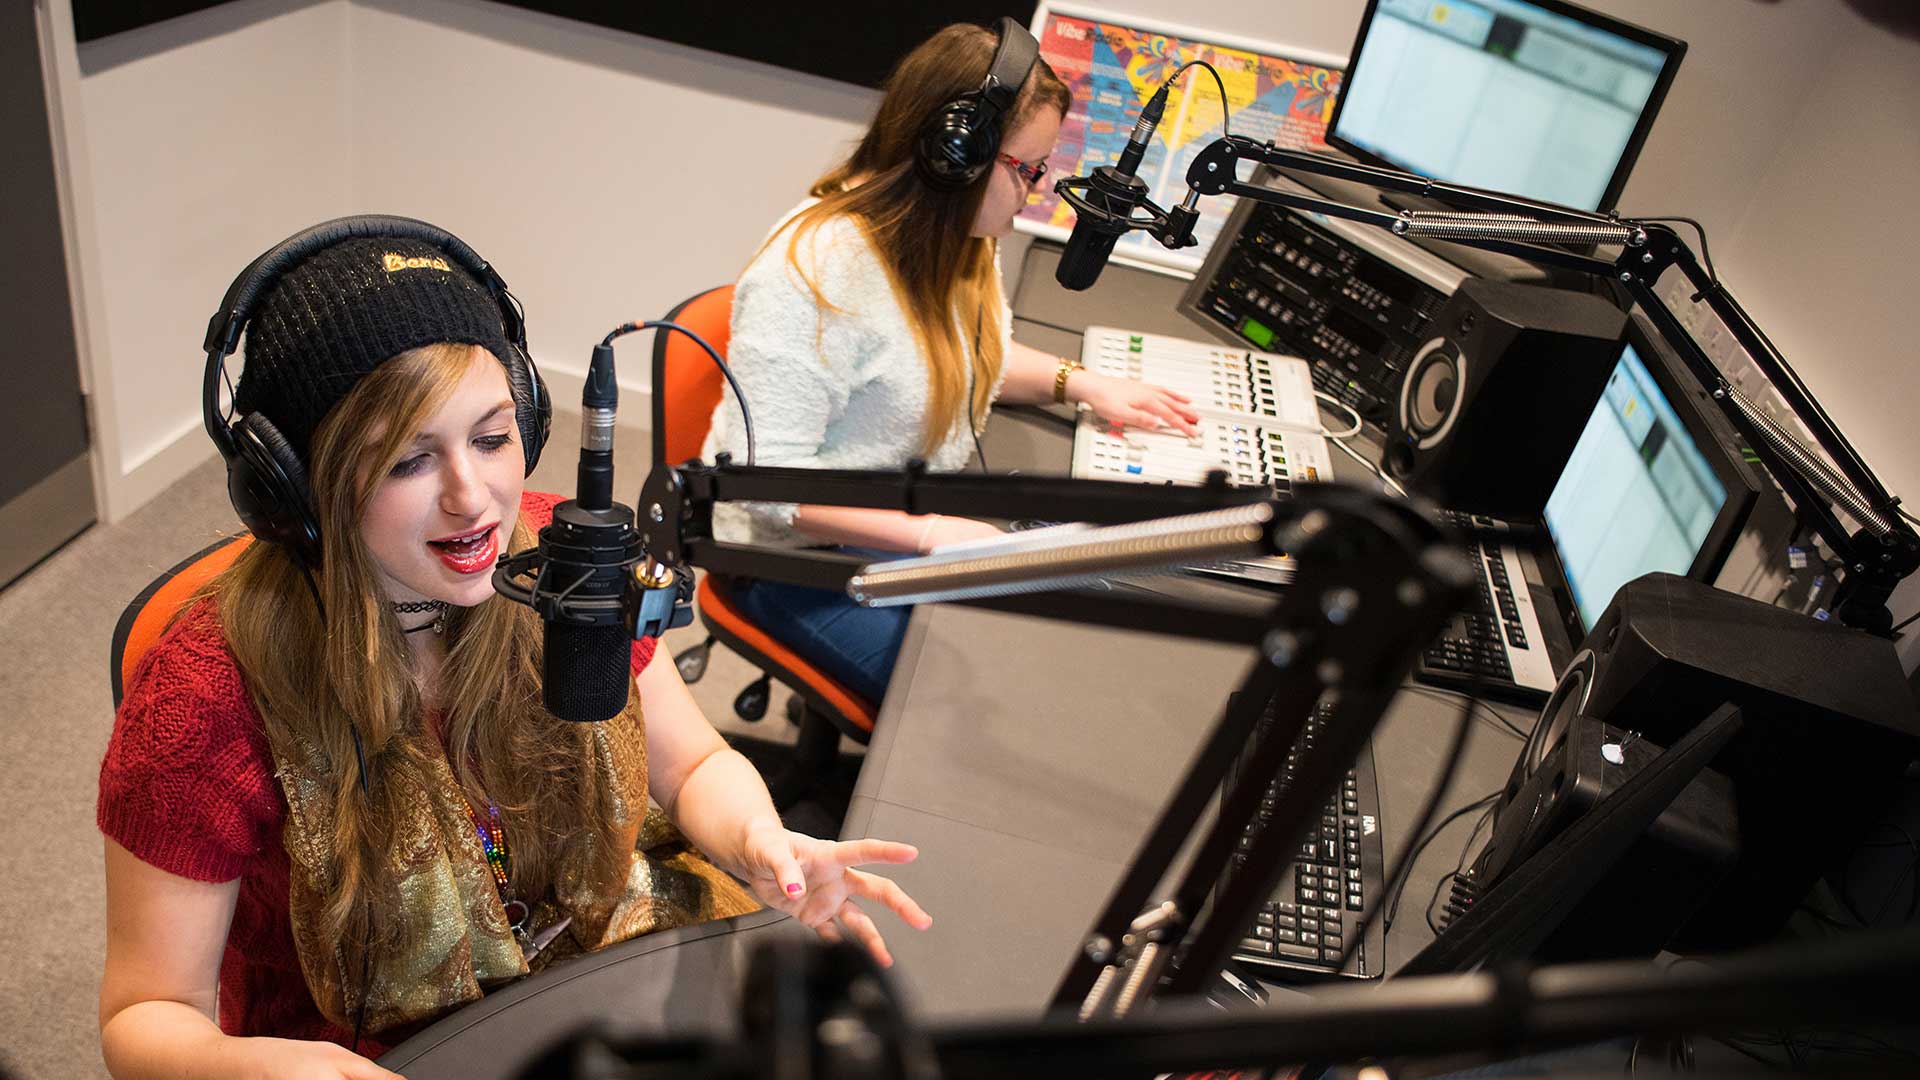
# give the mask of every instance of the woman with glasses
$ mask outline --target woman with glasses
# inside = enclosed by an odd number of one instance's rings
[[[1034,58],[1021,77],[1000,81],[1008,55],[1034,56],[1031,36],[1008,19],[998,31],[970,25],[949,25],[908,54],[889,77],[876,117],[849,157],[814,184],[810,197],[779,223],[736,284],[729,359],[752,411],[760,465],[846,469],[897,469],[918,457],[934,472],[963,469],[993,403],[1076,402],[1115,424],[1195,430],[1189,400],[1165,389],[1087,372],[1075,362],[1013,342],[996,245],[1042,178],[1071,94],[1044,61]],[[733,596],[750,619],[781,632],[785,643],[858,695],[878,704],[900,647],[908,609],[860,609],[839,593],[757,581],[734,583]],[[870,552],[916,553],[998,532],[990,523],[948,516],[796,504],[721,504],[714,523],[722,540],[796,547],[830,545]],[[747,440],[731,389],[716,409],[704,457],[724,451],[744,461]],[[963,122],[991,124],[987,141],[952,137],[957,101]],[[968,111],[981,98],[998,98],[991,109]],[[979,158],[971,162],[953,152],[956,141]]]

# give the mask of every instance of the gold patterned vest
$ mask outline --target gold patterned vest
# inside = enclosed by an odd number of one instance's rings
[[[425,1021],[481,997],[488,990],[569,956],[649,933],[750,912],[760,906],[746,890],[693,849],[647,800],[645,725],[635,710],[594,726],[592,752],[605,794],[601,812],[628,836],[633,855],[622,889],[595,890],[585,872],[591,855],[584,839],[561,853],[550,895],[531,902],[527,930],[535,936],[565,918],[572,921],[529,962],[515,936],[466,807],[465,797],[444,755],[430,755],[426,776],[399,769],[379,782],[402,784],[406,823],[389,843],[387,872],[397,884],[398,910],[381,910],[381,938],[402,944],[374,950],[366,979],[335,942],[322,936],[320,915],[333,879],[334,805],[327,782],[274,748],[276,766],[289,806],[283,836],[290,860],[290,908],[294,940],[308,987],[321,1013],[334,1023],[352,1029],[366,986],[365,1031],[374,1032]]]

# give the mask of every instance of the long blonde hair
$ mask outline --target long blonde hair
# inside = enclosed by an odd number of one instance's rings
[[[384,870],[390,840],[403,822],[405,784],[387,782],[399,774],[419,775],[438,754],[402,631],[375,577],[375,564],[358,527],[379,482],[406,451],[415,433],[447,399],[473,362],[496,362],[470,345],[431,345],[402,354],[369,373],[330,412],[315,432],[309,473],[324,552],[312,582],[321,603],[316,607],[300,566],[285,548],[255,542],[211,585],[225,634],[278,759],[295,761],[330,785],[335,808],[335,874],[322,928],[357,966],[369,909],[400,902]],[[537,616],[526,607],[493,596],[478,606],[451,611],[438,695],[447,759],[475,806],[497,805],[512,848],[514,891],[533,900],[551,886],[561,846],[585,829],[594,836],[593,873],[612,888],[627,865],[613,825],[595,813],[604,780],[589,767],[593,726],[559,721],[540,705],[541,638]],[[524,522],[516,521],[509,548],[521,551],[535,541]],[[381,937],[383,920],[373,916],[374,948],[397,943]],[[364,783],[356,753],[365,754]]]
[[[889,77],[874,121],[849,157],[815,183],[810,193],[820,200],[794,217],[788,228],[787,259],[824,309],[834,309],[797,253],[805,236],[842,214],[856,222],[886,267],[892,291],[905,313],[929,372],[928,406],[921,451],[930,455],[950,434],[971,384],[968,417],[983,416],[1002,367],[1000,292],[995,265],[996,241],[970,236],[987,185],[983,179],[957,192],[938,192],[915,174],[912,149],[921,131],[941,106],[980,85],[989,67],[997,39],[993,32],[967,23],[944,27],[903,58]],[[1071,93],[1044,61],[1036,61],[1001,126],[1009,132],[1045,107],[1066,113]],[[963,332],[979,340],[971,357],[956,318],[969,324]]]

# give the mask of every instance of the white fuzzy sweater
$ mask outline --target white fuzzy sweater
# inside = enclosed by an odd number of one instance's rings
[[[838,217],[810,233],[795,252],[833,308],[822,307],[788,260],[788,234],[778,230],[812,199],[795,208],[739,279],[733,301],[728,361],[752,410],[758,465],[836,469],[898,469],[919,453],[928,396],[927,367],[877,254],[854,221]],[[713,521],[718,540],[785,546],[817,543],[793,529],[794,504],[741,503],[716,506]],[[744,465],[747,447],[740,411],[729,387],[718,406],[701,455],[709,461],[722,450]],[[962,470],[974,446],[963,414],[927,462],[931,472]],[[1001,296],[1002,356],[1010,340],[1011,317]],[[971,348],[975,312],[955,319]]]

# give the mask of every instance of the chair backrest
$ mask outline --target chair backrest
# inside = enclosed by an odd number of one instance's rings
[[[654,447],[667,463],[677,465],[698,456],[708,433],[712,415],[722,396],[723,377],[704,350],[686,336],[668,331],[656,331],[653,359]],[[725,285],[699,293],[674,308],[667,319],[703,337],[724,359],[728,351],[733,285]]]
[[[219,540],[177,564],[155,579],[126,606],[116,625],[110,648],[110,679],[114,706],[118,708],[124,693],[124,688],[140,661],[157,640],[188,599],[230,565],[252,540],[251,536],[242,535]]]

